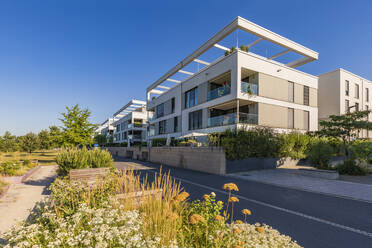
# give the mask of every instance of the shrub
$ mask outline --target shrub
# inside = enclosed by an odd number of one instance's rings
[[[331,159],[333,152],[332,146],[331,146],[327,143],[323,141],[319,141],[313,145],[309,153],[308,158],[311,164],[320,169],[328,169],[330,165]]]
[[[287,134],[283,134],[279,136],[280,140],[280,149],[279,153],[280,157],[290,157],[294,159],[302,159],[306,157],[312,144],[312,142],[314,138],[308,135],[294,132]]]
[[[4,175],[5,176],[18,176],[24,174],[26,171],[21,165],[19,162],[9,161],[5,161],[0,164],[0,174]]]
[[[351,158],[356,159],[367,162],[372,154],[372,143],[368,141],[359,140],[355,140],[350,146]]]
[[[106,167],[113,167],[113,160],[111,155],[108,151],[99,149],[88,150],[85,148],[79,150],[77,149],[68,149],[61,152],[56,156],[56,162],[58,165],[58,173],[61,175],[67,175],[71,169],[95,168]]]
[[[166,144],[167,139],[165,138],[156,138],[152,139],[152,146],[155,147],[165,146]]]
[[[339,174],[343,174],[359,176],[365,175],[367,174],[367,170],[356,164],[355,160],[347,160],[342,164],[337,167],[337,172],[338,170]]]

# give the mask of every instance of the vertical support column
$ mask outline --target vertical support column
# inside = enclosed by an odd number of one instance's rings
[[[236,124],[240,123],[239,122],[239,113],[240,103],[238,98],[237,100],[237,118],[236,116],[237,119]]]

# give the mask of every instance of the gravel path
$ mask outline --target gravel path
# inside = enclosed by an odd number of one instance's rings
[[[46,197],[49,193],[47,189],[51,182],[53,182],[56,176],[56,166],[42,166],[36,173],[29,178],[26,182],[18,184],[12,184],[7,193],[4,197],[0,199],[0,235],[6,231],[12,226],[16,223],[20,221],[26,220],[30,213],[30,210],[34,209],[35,203]]]

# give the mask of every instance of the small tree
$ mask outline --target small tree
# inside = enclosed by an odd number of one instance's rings
[[[58,148],[62,146],[62,133],[59,127],[55,126],[51,126],[49,127],[49,131],[51,146],[53,148]]]
[[[20,145],[23,151],[25,151],[31,153],[36,150],[39,149],[39,145],[40,145],[39,139],[37,135],[31,132],[22,137],[21,135],[20,140]]]
[[[46,150],[50,149],[52,144],[51,139],[51,138],[50,134],[48,130],[43,130],[39,132],[38,137],[40,144],[40,149]]]
[[[94,130],[96,126],[88,121],[91,113],[88,109],[80,109],[78,103],[76,105],[70,108],[66,106],[67,113],[62,113],[63,118],[60,119],[64,126],[62,129],[62,142],[64,146],[68,147],[82,145],[89,145],[93,144]]]
[[[17,141],[16,136],[12,135],[11,134],[9,131],[6,131],[2,139],[2,145],[3,149],[7,154],[9,151],[13,151],[17,150]]]
[[[315,132],[321,136],[332,137],[336,137],[342,139],[344,146],[344,152],[345,160],[348,159],[350,154],[349,149],[350,142],[357,137],[357,133],[362,129],[372,129],[372,123],[367,120],[368,116],[371,112],[369,109],[364,111],[358,111],[351,113],[347,113],[343,115],[333,115],[329,116],[329,120],[325,120],[320,122],[321,129],[322,130]]]

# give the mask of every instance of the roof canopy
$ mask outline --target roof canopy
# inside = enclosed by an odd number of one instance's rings
[[[146,103],[147,102],[143,101],[133,99],[124,106],[116,112],[113,115],[114,121],[118,120],[124,117],[125,116],[138,108],[142,107],[146,105]]]
[[[301,56],[301,58],[290,62],[284,65],[294,68],[318,59],[318,53],[297,43],[275,33],[243,18],[239,16],[217,33],[201,46],[161,77],[157,81],[147,88],[147,101],[149,98],[150,94],[160,95],[170,89],[170,87],[160,85],[166,81],[178,84],[183,81],[170,78],[177,73],[185,74],[191,76],[195,73],[183,70],[184,67],[193,62],[208,66],[211,63],[198,59],[198,57],[213,47],[220,49],[224,51],[229,51],[230,49],[219,44],[218,43],[231,33],[238,29],[249,33],[257,37],[257,39],[246,46],[250,48],[263,41],[267,41],[277,45],[283,48],[283,51],[266,58],[269,60],[274,60],[281,56],[290,52],[293,52]]]

